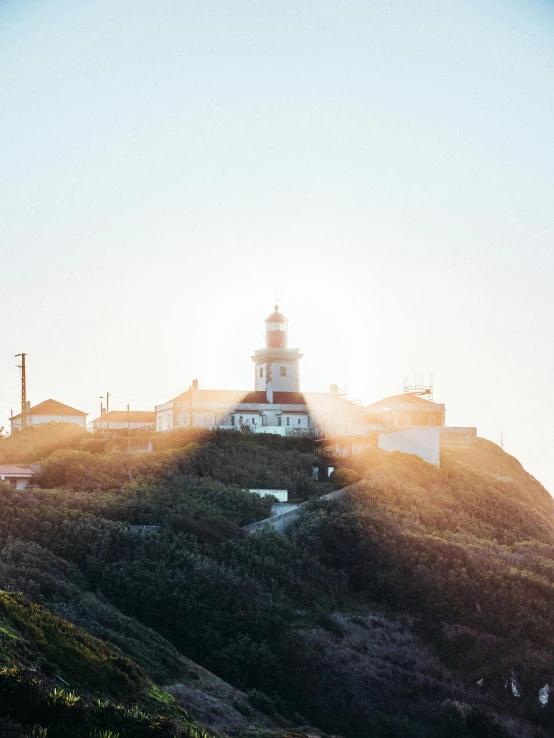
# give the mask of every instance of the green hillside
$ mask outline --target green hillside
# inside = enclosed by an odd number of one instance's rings
[[[554,683],[554,503],[545,489],[495,444],[482,440],[468,446],[444,445],[440,470],[408,455],[376,451],[340,461],[332,483],[311,481],[311,465],[327,462],[312,440],[186,430],[158,436],[153,454],[128,454],[117,439],[92,443],[88,438],[23,438],[11,446],[12,463],[33,452],[41,464],[40,489],[19,492],[3,486],[0,492],[0,588],[22,592],[34,602],[84,629],[77,631],[104,641],[86,657],[67,656],[39,645],[48,638],[23,630],[33,626],[32,607],[10,597],[10,607],[22,609],[17,632],[38,648],[43,659],[86,700],[92,694],[154,711],[156,703],[142,701],[164,687],[199,722],[219,736],[333,734],[351,738],[438,738],[548,736],[554,731],[554,710],[547,692]],[[309,501],[299,522],[285,534],[263,532],[245,538],[240,527],[268,516],[271,501],[243,491],[250,487],[287,488],[295,496]],[[170,720],[187,720],[168,696],[160,713]],[[319,496],[348,483],[344,497],[326,502]],[[101,658],[102,648],[117,654],[131,672],[109,657]],[[62,683],[41,666],[41,679]],[[72,627],[55,619],[54,632]],[[34,668],[21,659],[17,668]]]
[[[128,735],[149,737],[192,736],[199,727],[179,708],[171,697],[155,686],[142,669],[116,649],[89,635],[81,629],[51,614],[22,595],[0,592],[0,734],[4,736],[103,736]]]

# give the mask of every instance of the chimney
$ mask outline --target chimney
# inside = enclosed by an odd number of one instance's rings
[[[101,412],[101,416],[107,415],[106,414],[106,408],[104,407],[103,406]]]
[[[27,401],[26,404],[26,412],[29,412],[30,408],[31,410],[31,405],[30,401]]]
[[[192,389],[194,390],[198,390],[198,379],[193,379],[192,384]]]
[[[338,385],[336,384],[331,384],[329,387],[329,393],[332,394],[337,395],[338,393]]]

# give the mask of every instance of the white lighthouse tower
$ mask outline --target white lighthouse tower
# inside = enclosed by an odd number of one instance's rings
[[[252,358],[255,363],[255,391],[266,391],[267,402],[273,403],[273,392],[300,392],[299,361],[302,356],[298,348],[287,348],[288,319],[279,310],[279,305],[274,305],[274,311],[266,320],[266,348],[257,350]]]

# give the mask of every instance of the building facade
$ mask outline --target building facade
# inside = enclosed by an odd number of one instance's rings
[[[156,422],[156,413],[153,411],[127,411],[116,411],[104,412],[97,418],[92,421],[92,428],[96,431],[101,431],[154,430]]]
[[[288,347],[288,321],[275,304],[274,312],[266,320],[266,346],[254,352],[255,375],[253,391],[211,390],[199,388],[198,380],[194,380],[189,390],[156,408],[156,431],[161,432],[188,426],[292,435],[313,435],[319,437],[329,452],[337,456],[356,454],[370,448],[381,448],[388,451],[396,450],[418,455],[429,463],[440,464],[439,442],[448,433],[455,432],[456,438],[472,440],[476,435],[475,429],[445,428],[445,406],[413,393],[391,396],[365,407],[340,397],[336,385],[332,385],[327,393],[301,393],[300,388],[300,349]]]
[[[86,419],[87,413],[78,410],[55,400],[50,399],[31,407],[29,406],[26,413],[25,422],[25,426],[38,426],[54,422],[59,423],[72,423],[84,429],[86,428]],[[11,430],[21,430],[23,417],[21,412],[20,414],[10,417]]]
[[[11,465],[0,465],[0,481],[10,485],[16,489],[25,489],[34,476],[34,472],[30,469]]]
[[[379,425],[397,427],[431,426],[440,427],[445,426],[445,405],[437,403],[412,393],[405,393],[388,397],[370,405],[365,408],[364,421],[370,425]]]
[[[255,366],[254,391],[217,390],[201,389],[195,379],[190,388],[179,396],[156,407],[156,430],[162,432],[186,426],[243,430],[288,435],[316,434],[320,432],[321,426],[330,423],[350,426],[363,421],[363,408],[339,397],[334,384],[329,393],[301,393],[300,388],[300,376],[299,363],[302,357],[299,348],[288,348],[288,321],[275,304],[274,312],[265,320],[266,332],[266,347],[256,350],[252,358]]]

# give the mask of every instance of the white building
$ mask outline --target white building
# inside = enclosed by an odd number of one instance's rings
[[[86,413],[54,400],[49,399],[33,407],[28,407],[26,414],[26,426],[36,426],[56,422],[72,423],[84,429],[86,428]],[[22,415],[21,413],[10,418],[11,430],[21,430],[22,424]]]
[[[430,426],[441,427],[445,425],[445,405],[437,403],[413,393],[407,393],[391,396],[365,407],[365,422],[371,425],[379,425],[399,427]]]
[[[476,428],[445,428],[445,406],[413,393],[391,396],[364,408],[341,397],[334,384],[328,393],[301,393],[299,363],[302,356],[300,350],[287,345],[288,321],[276,305],[275,310],[266,320],[266,346],[251,357],[255,365],[254,391],[200,390],[197,379],[193,381],[191,388],[174,399],[156,407],[156,430],[161,432],[188,426],[244,430],[284,435],[307,434],[319,436],[329,452],[337,456],[356,454],[372,448],[415,454],[432,464],[440,464],[440,440],[468,443],[476,438]]]
[[[348,456],[360,454],[374,448],[379,448],[386,451],[397,451],[418,456],[429,463],[440,467],[440,452],[441,442],[470,444],[477,438],[476,427],[445,427],[445,405],[438,403],[414,393],[406,392],[400,395],[396,395],[385,398],[364,408],[364,423],[361,430],[357,429],[338,435],[329,434],[322,442],[330,454],[337,456]]]
[[[103,412],[101,416],[92,421],[93,430],[98,431],[154,430],[156,422],[156,413],[153,411],[117,411]]]
[[[299,361],[303,357],[298,348],[288,348],[288,320],[275,305],[275,310],[266,320],[266,346],[251,357],[255,365],[254,391],[216,390],[200,389],[195,379],[190,389],[166,403],[156,406],[156,430],[161,432],[175,428],[191,426],[209,428],[239,429],[284,435],[312,434],[327,426],[347,428],[363,422],[363,408],[340,397],[333,386],[329,393],[300,393]]]
[[[34,473],[31,469],[8,465],[0,465],[0,481],[4,482],[17,489],[24,489],[28,484],[34,475]]]

